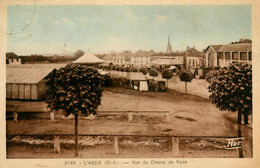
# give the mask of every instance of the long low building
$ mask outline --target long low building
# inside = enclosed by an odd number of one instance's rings
[[[45,89],[46,91],[45,84],[46,80],[45,78],[55,69],[59,69],[62,67],[66,66],[66,64],[22,64],[20,65],[7,65],[6,68],[6,98],[9,99],[31,100],[39,100],[44,98],[45,96]]]
[[[204,52],[205,58],[205,66],[208,67],[223,67],[227,66],[232,63],[241,62],[245,62],[249,64],[252,64],[252,43],[237,43],[239,44],[235,44],[215,45],[211,45],[206,48]]]

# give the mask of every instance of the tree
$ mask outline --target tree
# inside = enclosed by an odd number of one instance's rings
[[[146,75],[148,72],[147,68],[142,68],[141,71],[143,74],[144,75]]]
[[[164,69],[162,72],[162,78],[165,78],[167,82],[167,88],[168,86],[168,79],[171,79],[173,77],[173,73],[172,70],[168,69]]]
[[[75,156],[78,156],[78,114],[82,113],[86,115],[96,113],[96,109],[101,103],[102,90],[101,86],[103,82],[103,78],[96,69],[84,65],[70,64],[65,67],[57,71],[55,71],[50,75],[48,77],[46,84],[47,88],[46,93],[46,100],[48,107],[52,110],[63,110],[67,116],[70,114],[75,114]]]
[[[133,72],[138,72],[138,69],[136,67],[132,67],[131,70]]]
[[[158,75],[158,71],[155,69],[153,68],[149,70],[149,74],[151,77],[152,75],[154,80],[154,77],[159,76]]]
[[[226,110],[228,111],[237,112],[238,117],[237,121],[238,125],[238,137],[241,137],[241,126],[242,114],[244,117],[244,124],[248,124],[248,116],[252,114],[252,66],[245,63],[236,63],[229,66],[230,67],[225,67],[220,69],[209,75],[206,79],[209,84],[210,99],[212,99],[212,103],[216,105],[220,110]],[[243,157],[243,152],[241,148],[239,150],[239,157]]]
[[[244,43],[252,43],[252,40],[248,39],[241,38],[237,41],[229,43],[231,44]]]
[[[124,71],[126,72],[130,72],[131,68],[130,70],[130,67],[124,67]]]
[[[74,56],[77,58],[82,57],[80,56],[84,55],[84,51],[82,50],[78,50],[74,52]]]
[[[210,97],[213,103],[221,110],[225,110],[229,111],[238,112],[238,123],[241,123],[241,116],[243,113],[244,119],[244,124],[248,124],[248,115],[252,114],[252,66],[244,63],[235,63],[237,64],[232,64],[228,67],[225,67],[220,69],[214,73],[210,74],[206,79],[209,84],[209,92],[211,93]]]
[[[181,71],[179,76],[180,80],[185,82],[185,91],[187,94],[187,82],[191,82],[193,78],[193,73],[189,70],[185,69]]]

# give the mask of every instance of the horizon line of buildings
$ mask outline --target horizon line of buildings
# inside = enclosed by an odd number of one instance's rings
[[[173,66],[186,64],[186,66],[191,68],[212,67],[222,67],[227,66],[231,63],[238,62],[244,62],[252,64],[252,43],[237,43],[233,44],[211,45],[207,46],[207,48],[201,52],[194,47],[187,47],[186,51],[177,52],[179,51],[173,52],[170,42],[170,37],[168,37],[168,43],[166,52],[164,53],[161,52],[157,53],[152,50],[148,51],[143,50],[139,50],[134,53],[130,51],[124,51],[120,53],[104,54],[100,58],[104,60],[106,64],[110,64],[124,66],[135,66],[140,67],[144,66],[149,67],[153,65],[158,65],[162,67],[169,66],[173,65]],[[10,52],[6,54],[6,64],[22,64],[22,59],[14,53]]]

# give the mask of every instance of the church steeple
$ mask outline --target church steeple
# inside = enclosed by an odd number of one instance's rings
[[[170,43],[170,36],[168,36],[168,40],[167,53],[172,53],[172,51]]]

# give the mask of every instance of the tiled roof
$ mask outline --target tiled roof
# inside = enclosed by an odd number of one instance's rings
[[[31,84],[36,84],[38,83],[48,75],[54,69],[21,69],[9,68],[11,69],[7,69],[6,74],[6,83],[10,83]]]
[[[62,67],[64,67],[68,64],[7,64],[6,67],[8,69],[57,69],[57,70],[61,68]]]
[[[6,58],[9,59],[14,59],[19,57],[15,54],[16,53],[11,52],[7,52],[6,54]]]
[[[218,52],[223,45],[209,45],[217,52]]]
[[[12,83],[31,84],[36,84],[40,82],[43,79],[51,72],[55,69],[59,69],[66,66],[66,64],[21,64],[19,65],[6,65],[6,83]]]
[[[251,52],[252,50],[252,43],[239,43],[237,44],[230,44],[224,45],[220,48],[219,52],[232,52],[236,51],[245,52]]]

